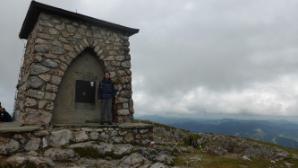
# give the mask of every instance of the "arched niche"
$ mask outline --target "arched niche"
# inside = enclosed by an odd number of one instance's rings
[[[92,123],[96,123],[100,122],[101,116],[101,109],[99,101],[97,101],[97,96],[98,84],[102,79],[104,75],[104,64],[100,61],[96,55],[93,50],[88,48],[79,55],[70,65],[65,73],[59,88],[55,102],[55,108],[53,114],[53,118],[52,122],[55,124],[77,124]]]

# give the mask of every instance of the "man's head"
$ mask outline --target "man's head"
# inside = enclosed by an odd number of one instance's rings
[[[104,76],[105,78],[106,79],[110,79],[110,73],[109,72],[105,72]]]

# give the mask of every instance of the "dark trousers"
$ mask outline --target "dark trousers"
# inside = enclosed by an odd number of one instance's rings
[[[112,99],[102,99],[101,102],[101,117],[102,117],[101,121],[104,122],[112,122]]]

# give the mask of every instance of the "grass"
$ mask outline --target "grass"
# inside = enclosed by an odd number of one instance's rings
[[[292,167],[298,167],[298,160],[296,159],[291,158],[281,161],[275,163],[271,163],[269,160],[263,159],[255,159],[250,161],[241,159],[239,156],[235,155],[225,155],[221,156],[213,155],[202,152],[200,150],[196,150],[191,153],[182,155],[177,157],[175,161],[175,166],[182,166],[192,168],[262,168],[266,167],[279,168],[288,168],[285,164],[286,162],[292,164]]]

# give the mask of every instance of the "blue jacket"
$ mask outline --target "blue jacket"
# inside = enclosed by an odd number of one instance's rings
[[[116,95],[117,91],[114,87],[114,86],[111,80],[109,80],[103,79],[99,85],[98,92],[98,99],[110,99],[114,97]]]

